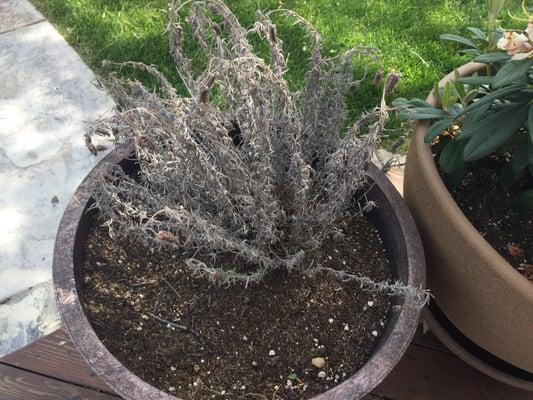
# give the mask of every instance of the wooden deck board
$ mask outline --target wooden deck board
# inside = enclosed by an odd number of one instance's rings
[[[39,373],[46,376],[69,382],[74,382],[78,384],[98,390],[109,391],[109,389],[88,367],[68,337],[67,333],[63,330],[59,330],[54,333],[41,339],[37,342],[29,345],[15,353],[8,355],[1,360],[2,363],[30,371]]]
[[[401,361],[386,379],[373,393],[396,400],[533,400],[533,392],[526,392],[501,383],[479,372],[461,360],[453,354],[420,346],[413,343],[408,349]]]
[[[425,335],[419,330],[406,354],[399,364],[380,386],[364,400],[533,400],[533,393],[525,392],[500,383],[476,371],[451,353],[431,335]],[[71,400],[94,399],[115,400],[119,398],[111,395],[111,390],[105,384],[92,374],[64,331],[60,330],[23,349],[0,360],[0,400],[67,399]]]
[[[54,379],[35,373],[30,372],[4,364],[0,364],[0,399],[3,400],[118,400],[118,397],[91,389]],[[67,364],[64,368],[68,368]]]

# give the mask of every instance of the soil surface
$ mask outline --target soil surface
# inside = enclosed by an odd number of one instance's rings
[[[179,255],[163,254],[126,241],[120,242],[110,238],[107,229],[94,222],[90,232],[86,250],[87,259],[83,271],[83,295],[90,319],[97,334],[110,351],[127,367],[150,384],[176,396],[186,399],[305,399],[324,392],[347,379],[365,363],[386,326],[391,305],[387,294],[363,292],[354,282],[342,282],[333,277],[320,275],[310,278],[297,272],[287,273],[283,272],[271,273],[262,284],[235,285],[228,288],[212,286],[204,279],[191,277]],[[341,227],[346,236],[341,240],[330,239],[320,251],[311,256],[317,264],[367,276],[376,281],[392,279],[389,263],[377,231],[364,217],[356,217],[356,221],[346,222]]]
[[[512,197],[525,189],[533,187],[533,181],[531,177],[525,178],[516,183],[510,193],[500,185],[499,172],[504,162],[495,158],[490,158],[475,164],[467,174],[459,188],[451,194],[463,212],[473,225],[496,250],[512,265],[528,279],[533,282],[533,212],[521,215],[511,207]]]

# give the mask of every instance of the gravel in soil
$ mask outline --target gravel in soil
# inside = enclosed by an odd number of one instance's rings
[[[533,212],[521,214],[514,210],[511,205],[513,196],[528,188],[533,188],[533,179],[529,177],[517,182],[511,191],[506,190],[500,185],[499,172],[502,166],[502,161],[495,158],[490,158],[474,164],[472,168],[467,174],[459,188],[454,191],[452,195],[463,212],[472,224],[491,245],[497,251],[516,269],[528,279],[533,282]]]
[[[278,272],[270,274],[262,283],[245,286],[218,287],[210,285],[206,280],[192,277],[179,255],[145,248],[136,243],[111,239],[106,228],[98,224],[94,219],[86,245],[86,261],[83,268],[83,295],[89,318],[97,334],[112,354],[137,375],[154,386],[183,399],[305,399],[324,392],[347,379],[365,363],[386,326],[391,305],[387,294],[363,292],[355,282],[342,282],[331,276],[317,276],[310,278],[297,272]],[[306,261],[370,277],[375,281],[392,280],[390,265],[377,231],[363,216],[339,226],[346,236],[341,240],[331,239]]]

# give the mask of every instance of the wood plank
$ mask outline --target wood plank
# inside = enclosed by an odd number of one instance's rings
[[[413,338],[411,343],[415,345],[442,352],[452,354],[452,352],[441,342],[438,339],[431,331],[423,332],[422,324],[420,324]]]
[[[111,392],[109,388],[90,370],[64,330],[59,330],[14,353],[6,356],[0,360],[1,363],[13,366],[61,380],[100,390]]]
[[[390,398],[396,400],[520,400],[533,400],[533,392],[526,392],[504,384],[482,374],[465,363],[455,355],[415,345],[411,345],[401,361],[381,385],[372,392],[373,394]]]
[[[533,393],[521,391],[496,381],[476,371],[451,353],[431,335],[423,335],[419,328],[412,344],[398,366],[372,394],[364,398],[364,400],[504,400],[512,399],[533,400]],[[58,331],[34,344],[1,360],[12,365],[18,365],[22,368],[62,380],[92,388],[96,387],[109,391],[100,395],[109,395],[110,390],[102,382],[90,373],[83,360],[71,343],[64,331]],[[57,388],[48,380],[46,388],[51,387],[55,391],[50,391],[52,397],[41,397],[45,386],[37,386],[41,391],[38,397],[20,397],[21,383],[16,382],[16,389],[9,389],[19,397],[3,397],[7,393],[0,383],[0,400],[44,398],[56,399]],[[59,397],[63,399],[83,399],[83,397]],[[60,387],[65,383],[56,381],[55,385]],[[36,375],[41,379],[51,379],[40,375]],[[32,396],[35,389],[30,387]],[[22,377],[22,383],[28,385]],[[103,399],[117,398],[112,396]]]
[[[3,400],[116,400],[120,398],[109,394],[59,381],[3,364],[0,364],[0,399]]]

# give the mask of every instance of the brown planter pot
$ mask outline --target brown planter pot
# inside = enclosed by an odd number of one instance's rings
[[[127,399],[150,400],[171,400],[176,398],[153,387],[136,376],[124,366],[106,349],[93,330],[84,310],[84,301],[79,278],[84,257],[83,249],[87,234],[89,215],[87,211],[91,196],[88,186],[97,169],[104,167],[103,163],[120,163],[125,168],[133,163],[124,159],[132,152],[127,148],[118,148],[107,156],[84,180],[70,201],[62,218],[56,240],[53,265],[55,295],[64,325],[72,340],[93,371],[117,393]],[[371,214],[371,220],[380,231],[392,263],[393,271],[398,279],[407,284],[421,288],[425,288],[425,269],[422,245],[415,225],[402,199],[384,175],[374,168],[371,173],[371,178],[375,184],[368,197],[379,205]],[[404,306],[409,299],[396,296],[393,300],[394,305],[388,325],[376,348],[364,366],[347,380],[325,393],[314,398],[320,400],[359,399],[378,385],[394,367],[404,354],[414,334],[420,319],[421,311]]]
[[[424,143],[424,137],[430,124],[422,121],[417,124],[414,136],[410,144],[405,171],[404,196],[416,222],[423,241],[428,271],[428,285],[435,297],[429,309],[426,320],[430,327],[442,341],[466,361],[486,374],[523,389],[533,390],[533,285],[520,274],[504,259],[499,255],[470,223],[450,195],[437,170],[429,144]],[[469,63],[458,69],[462,76],[471,75],[475,72],[483,72],[486,66],[478,63]],[[441,81],[440,86],[455,78],[453,72]],[[431,94],[427,100],[436,107],[437,101]]]

